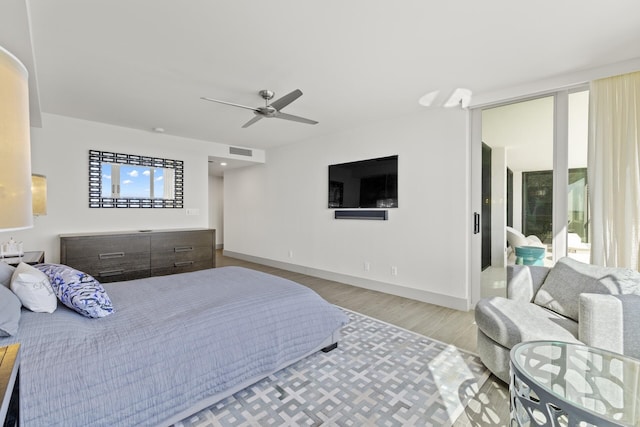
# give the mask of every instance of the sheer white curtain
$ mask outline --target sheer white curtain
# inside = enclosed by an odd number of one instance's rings
[[[600,265],[626,267],[638,270],[640,263],[639,259],[640,233],[640,71],[628,74],[592,81],[590,92],[590,112],[588,162],[588,181],[590,189],[591,227],[592,233],[591,262]]]
[[[163,199],[175,199],[175,170],[170,168],[164,168],[164,188]]]

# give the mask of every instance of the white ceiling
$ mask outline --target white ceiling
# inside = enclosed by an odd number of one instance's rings
[[[42,111],[140,129],[164,128],[168,134],[256,148],[265,148],[304,140],[377,121],[424,111],[417,101],[424,94],[434,90],[451,91],[457,87],[470,88],[476,96],[539,80],[640,57],[640,2],[636,0],[562,0],[542,0],[524,3],[511,0],[402,1],[374,0],[328,0],[317,2],[295,0],[243,1],[199,0],[28,0],[33,48]],[[275,119],[263,120],[244,130],[240,127],[253,116],[251,111],[199,100],[202,95],[248,105],[262,105],[256,91],[271,88],[279,97],[299,87],[305,94],[283,111],[320,121],[315,126]]]
[[[256,165],[256,161],[251,161],[236,159],[217,157],[213,156],[209,156],[208,161],[208,171],[211,176],[223,177],[225,171],[235,169],[252,165]]]

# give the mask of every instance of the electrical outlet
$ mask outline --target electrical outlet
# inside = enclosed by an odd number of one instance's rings
[[[289,250],[288,255],[289,258],[294,258],[294,254],[293,250]]]
[[[370,271],[371,267],[371,266],[370,262],[366,261],[365,261],[363,265],[364,272],[365,271]]]
[[[397,266],[392,266],[391,269],[391,275],[393,276],[397,276],[398,272],[398,270]]]

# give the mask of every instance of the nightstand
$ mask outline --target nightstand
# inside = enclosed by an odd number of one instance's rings
[[[13,266],[17,266],[21,262],[31,265],[39,264],[44,262],[44,251],[32,251],[30,252],[25,252],[21,257],[16,257],[0,258],[0,261],[4,261],[6,263]]]
[[[4,347],[0,347],[0,397],[2,400],[0,408],[0,421],[3,426],[19,426],[19,352],[20,344],[14,344]]]

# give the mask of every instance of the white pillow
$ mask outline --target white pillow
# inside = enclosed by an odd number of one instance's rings
[[[42,312],[53,313],[57,307],[57,298],[51,286],[49,279],[44,273],[25,263],[20,263],[13,274],[10,287],[13,292],[20,300],[23,306],[34,312]]]

